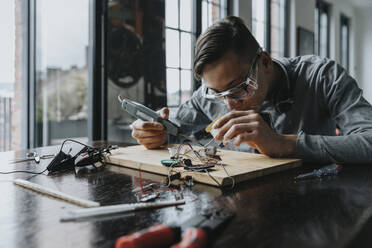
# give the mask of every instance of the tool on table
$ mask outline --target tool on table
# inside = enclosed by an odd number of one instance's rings
[[[10,162],[11,163],[18,163],[31,161],[35,161],[36,163],[40,163],[41,159],[49,159],[54,157],[55,155],[56,154],[41,155],[41,156],[36,152],[31,152],[26,154],[26,158],[16,159],[15,160]]]
[[[16,179],[15,181],[14,179],[14,184],[39,193],[57,198],[82,207],[96,207],[101,205],[97,202],[86,200],[63,193],[59,191],[47,188],[38,184],[33,183],[22,179]]]
[[[123,236],[116,240],[115,248],[122,248],[126,247],[139,248],[153,247],[152,248],[160,247],[185,248],[192,248],[196,247],[198,248],[209,247],[213,241],[211,237],[213,233],[218,231],[228,221],[234,216],[234,213],[223,209],[213,209],[208,212],[194,216],[180,226],[170,226],[162,224],[156,225],[144,230]],[[181,232],[182,234],[182,240],[181,237]]]
[[[335,175],[339,173],[342,168],[342,165],[338,164],[332,164],[327,166],[326,166],[319,169],[316,169],[311,172],[303,174],[301,174],[296,177],[295,176],[295,180],[311,178],[320,178],[324,176],[333,175]]]
[[[76,174],[82,174],[87,172],[96,171],[104,166],[104,156],[110,153],[111,150],[119,148],[117,145],[111,145],[106,147],[96,148],[89,146],[75,140],[70,139],[66,139],[62,144],[60,150],[54,158],[47,167],[47,170],[52,173],[67,171],[75,169]],[[66,153],[63,150],[64,146],[67,141],[74,142],[84,147],[74,155],[70,155],[72,149],[71,147],[68,153]]]
[[[185,200],[174,200],[170,201],[166,201],[150,203],[140,203],[122,204],[107,206],[98,207],[87,209],[69,210],[65,216],[61,217],[61,221],[71,221],[93,217],[108,215],[140,210],[154,208],[158,208],[170,206],[175,206],[185,204]]]
[[[111,154],[110,150],[116,149],[119,147],[116,145],[112,145],[106,148],[90,148],[85,151],[77,156],[74,162],[75,166],[75,173],[80,175],[81,174],[89,173],[90,172],[94,172],[104,168],[105,163],[104,160],[104,155]]]
[[[144,121],[154,122],[158,122],[162,124],[169,134],[175,136],[180,136],[190,141],[199,145],[203,146],[198,140],[192,137],[183,134],[178,126],[170,121],[162,118],[153,110],[137,102],[128,99],[122,98],[119,94],[118,99],[122,105],[122,108],[132,116],[136,118],[140,119]]]

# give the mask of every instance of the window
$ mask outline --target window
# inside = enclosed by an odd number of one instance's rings
[[[317,1],[315,11],[315,49],[317,54],[322,57],[329,57],[329,36],[330,31],[329,24],[329,8],[330,8],[328,4],[322,1]]]
[[[2,6],[0,10],[0,29],[2,33],[2,37],[0,41],[0,116],[0,151],[10,150],[12,143],[12,116],[13,114],[12,107],[14,99],[14,58],[15,52],[14,48],[15,44],[15,21],[14,10],[15,6],[13,0],[6,0],[2,2]]]
[[[227,16],[228,9],[228,5],[227,0],[202,0],[202,31],[204,31],[215,22]]]
[[[103,87],[107,85],[105,97],[97,96],[108,105],[103,108],[107,117],[97,116],[105,120],[102,126],[96,129],[107,130],[107,139],[113,141],[137,143],[131,136],[131,129],[129,125],[136,119],[123,111],[118,101],[118,95],[127,98],[145,105],[152,109],[159,109],[167,104],[166,73],[165,54],[165,34],[164,30],[165,20],[165,0],[137,1],[129,0],[106,0],[107,6],[107,20],[105,23],[105,46],[104,57],[106,71],[103,76],[105,77]],[[99,45],[96,54],[102,54]],[[98,90],[103,85],[98,80]],[[101,21],[100,15],[97,15],[97,22]],[[102,32],[97,32],[98,37],[96,40],[103,39],[98,35]],[[97,134],[102,137],[106,135]],[[174,25],[173,21],[169,25]]]
[[[44,146],[54,144],[58,144],[67,137],[80,139],[85,142],[87,141],[88,85],[88,58],[87,53],[88,49],[89,11],[89,0],[68,0],[64,1],[54,0],[36,0],[36,10],[35,63],[35,95],[34,126],[35,130],[34,141],[34,146]]]
[[[38,0],[26,1],[14,0],[16,11],[7,8],[6,13],[21,13],[23,19],[13,18],[17,20],[15,33],[16,41],[12,44],[21,44],[20,48],[11,53],[21,55],[15,59],[16,68],[14,81],[23,85],[14,85],[14,96],[21,101],[9,109],[15,113],[21,108],[22,116],[17,115],[11,122],[13,130],[15,121],[20,125],[16,137],[11,137],[14,141],[19,136],[25,140],[25,147],[31,147],[58,144],[67,137],[87,141],[89,136],[94,140],[107,138],[114,141],[132,141],[128,124],[134,121],[123,113],[117,101],[118,94],[142,103],[154,109],[164,105],[177,106],[191,97],[194,84],[192,73],[192,58],[196,36],[202,29],[202,5],[207,6],[206,26],[225,16],[228,8],[227,1],[183,0],[161,0],[143,1],[109,0],[102,1],[76,0],[59,1],[55,0]],[[17,38],[23,38],[27,39],[23,43]],[[12,19],[3,14],[5,19]],[[22,26],[17,30],[19,22]],[[22,89],[20,94],[15,91]]]
[[[196,37],[194,25],[194,1],[190,0],[166,0],[165,10],[166,9],[165,23],[166,37],[166,71],[167,105],[170,107],[174,107],[190,98],[192,91],[192,84],[193,80],[192,73],[192,59],[193,47]]]
[[[255,37],[258,42],[265,50],[269,51],[268,36],[268,20],[267,16],[269,12],[269,8],[268,1],[266,0],[252,0],[252,33]]]
[[[16,150],[27,147],[27,139],[25,138],[27,134],[27,83],[27,35],[27,11],[28,1],[5,0],[1,2],[0,15],[0,29],[2,33],[2,37],[0,41],[0,132],[0,151],[12,150]]]
[[[342,14],[341,13],[340,24],[340,58],[341,64],[345,69],[349,70],[349,46],[350,26],[350,19],[344,15]]]
[[[285,56],[285,42],[286,32],[285,28],[286,24],[286,0],[272,0],[270,5],[271,19],[270,17],[271,26],[270,30],[271,32],[270,36],[271,40],[270,49],[271,56],[274,58],[283,57]]]
[[[285,30],[286,22],[286,0],[252,0],[252,33],[255,37],[258,42],[266,51],[270,52],[272,57],[276,58],[285,56],[286,52],[285,48],[286,38],[286,28]]]
[[[175,107],[188,100],[191,96],[194,86],[194,81],[192,71],[192,65],[194,46],[196,39],[196,28],[197,10],[196,1],[188,0],[166,0],[166,14],[165,18],[166,40],[166,70],[167,92],[167,105],[170,107]],[[201,7],[201,30],[203,31],[215,22],[223,18],[227,15],[227,0],[202,0]]]

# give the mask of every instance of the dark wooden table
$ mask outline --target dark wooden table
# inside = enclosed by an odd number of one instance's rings
[[[20,174],[0,175],[0,247],[64,247],[114,247],[115,241],[118,237],[158,223],[173,224],[181,223],[200,211],[213,207],[224,207],[235,212],[236,216],[216,238],[215,247],[344,247],[356,234],[371,215],[372,195],[372,166],[346,165],[340,175],[324,179],[296,182],[292,179],[300,173],[307,172],[319,166],[309,165],[239,184],[234,191],[198,184],[185,191],[185,197],[187,204],[180,207],[171,207],[155,210],[148,210],[107,218],[76,222],[60,222],[60,218],[67,210],[80,208],[66,202],[47,197],[13,185],[11,179],[22,178],[85,199],[97,201],[105,205],[137,202],[132,189],[138,186],[138,172],[109,164],[103,171],[78,177],[72,172],[52,176],[40,175],[31,178],[30,174]],[[41,171],[48,165],[49,160],[44,160],[39,165],[32,162],[19,164],[10,164],[9,160],[25,156],[27,151],[0,153],[1,161],[0,171],[24,170]],[[142,177],[145,182],[160,182],[164,177],[142,172]],[[44,147],[36,150],[41,154],[56,153],[60,147]],[[105,144],[101,142],[94,145]]]

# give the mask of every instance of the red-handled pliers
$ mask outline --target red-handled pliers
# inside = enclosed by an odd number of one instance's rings
[[[156,248],[160,247],[183,248],[201,248],[205,247],[213,241],[209,238],[213,232],[219,231],[219,229],[235,215],[231,212],[223,209],[214,209],[204,213],[196,215],[184,223],[180,226],[172,226],[161,224],[156,225],[140,231],[118,238],[115,245],[115,248],[149,248],[147,247]]]

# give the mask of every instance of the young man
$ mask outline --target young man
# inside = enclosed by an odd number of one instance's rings
[[[228,17],[215,24],[199,37],[195,49],[194,72],[196,78],[202,81],[202,86],[196,90],[190,100],[180,106],[175,116],[171,119],[179,124],[184,132],[191,134],[203,129],[217,117],[222,116],[213,126],[216,130],[216,138],[226,143],[230,141],[243,150],[251,152],[255,150],[270,157],[297,157],[309,161],[343,163],[365,163],[372,162],[372,107],[364,98],[354,79],[334,61],[314,56],[305,56],[293,58],[272,59],[268,53],[262,49],[239,17]],[[138,120],[133,123],[132,136],[141,144],[150,149],[163,145],[167,139],[167,134],[160,123],[143,122]],[[270,114],[272,121],[272,127],[262,118],[263,113]],[[166,107],[159,112],[163,118],[168,118],[169,111]],[[340,132],[341,136],[336,136],[336,127]]]

